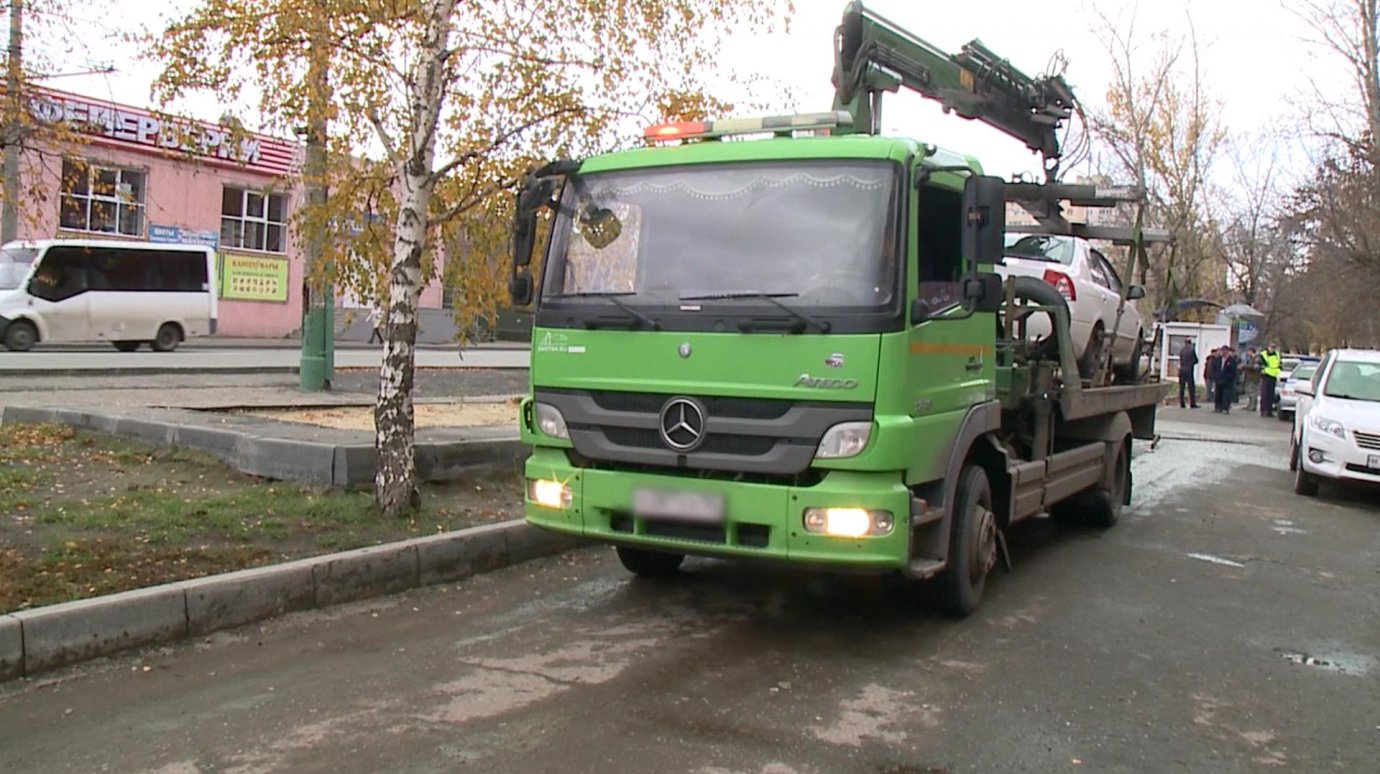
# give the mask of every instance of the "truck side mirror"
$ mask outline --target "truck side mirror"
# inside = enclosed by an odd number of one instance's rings
[[[917,299],[912,302],[910,312],[910,321],[912,325],[918,325],[931,319],[931,310],[928,304],[924,300]]]
[[[996,177],[972,175],[968,177],[965,183],[963,198],[963,232],[962,249],[964,257],[979,265],[995,265],[1001,261],[1004,252],[1005,212],[1005,182]]]
[[[1004,290],[1002,277],[995,273],[976,272],[967,276],[963,280],[963,296],[965,305],[975,313],[993,313],[999,311],[1004,301]]]
[[[515,271],[509,281],[509,292],[513,306],[526,306],[532,302],[534,294],[534,284],[532,276],[528,273]]]
[[[1126,299],[1132,301],[1145,298],[1147,294],[1144,285],[1132,284],[1127,289]]]

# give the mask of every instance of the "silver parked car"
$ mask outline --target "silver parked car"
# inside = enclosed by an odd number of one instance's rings
[[[1297,406],[1297,394],[1296,389],[1298,382],[1310,380],[1319,366],[1319,362],[1308,360],[1300,362],[1291,370],[1286,373],[1282,373],[1277,385],[1278,396],[1277,415],[1282,422],[1292,419]]]

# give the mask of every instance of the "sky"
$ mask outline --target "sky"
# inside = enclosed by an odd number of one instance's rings
[[[1298,127],[1298,106],[1305,103],[1315,83],[1326,92],[1345,93],[1347,72],[1303,43],[1308,29],[1287,7],[1290,0],[1096,0],[921,2],[917,0],[868,0],[864,5],[945,51],[954,52],[974,37],[1030,75],[1042,74],[1057,51],[1069,62],[1065,76],[1088,109],[1101,107],[1108,82],[1109,56],[1094,29],[1097,10],[1123,26],[1135,19],[1137,41],[1148,46],[1157,31],[1184,38],[1192,25],[1201,51],[1203,80],[1211,96],[1222,103],[1222,119],[1248,156],[1279,147],[1299,170],[1297,142],[1260,138]],[[121,33],[161,27],[168,14],[192,6],[192,0],[109,0],[77,6],[74,23],[59,32],[70,53],[53,50],[68,71],[108,62],[117,69],[111,74],[52,79],[49,86],[135,105],[147,105],[157,65],[137,58],[137,48],[118,39]],[[733,38],[720,56],[724,69],[764,76],[782,89],[788,89],[796,101],[781,107],[788,112],[813,112],[831,107],[832,34],[841,17],[845,0],[795,0],[796,13],[787,32]],[[883,132],[910,136],[980,158],[988,174],[1040,176],[1040,161],[1018,141],[978,123],[943,115],[939,108],[911,93],[886,96]],[[227,107],[208,94],[182,101],[176,109],[209,120],[217,119]],[[249,127],[255,124],[248,106],[237,106]],[[729,99],[761,95],[734,94],[730,88]]]

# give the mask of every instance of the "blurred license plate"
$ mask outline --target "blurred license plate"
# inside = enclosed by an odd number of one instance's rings
[[[1367,467],[1374,470],[1376,469],[1380,469],[1380,455],[1368,455]]]
[[[681,521],[704,523],[720,523],[724,516],[724,503],[722,495],[715,493],[639,489],[633,491],[632,504],[634,515],[642,519]]]

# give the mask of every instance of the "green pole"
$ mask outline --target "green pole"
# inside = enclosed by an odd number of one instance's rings
[[[301,390],[316,392],[330,389],[334,368],[334,291],[325,262],[325,236],[326,222],[318,216],[308,240],[305,267],[301,353],[299,370]],[[318,210],[326,203],[325,166],[326,110],[321,102],[326,96],[326,65],[321,51],[313,50],[310,57],[308,78],[314,103],[309,106],[309,125],[307,129],[304,175],[308,205]],[[319,290],[312,292],[310,277],[322,276],[326,278]]]

